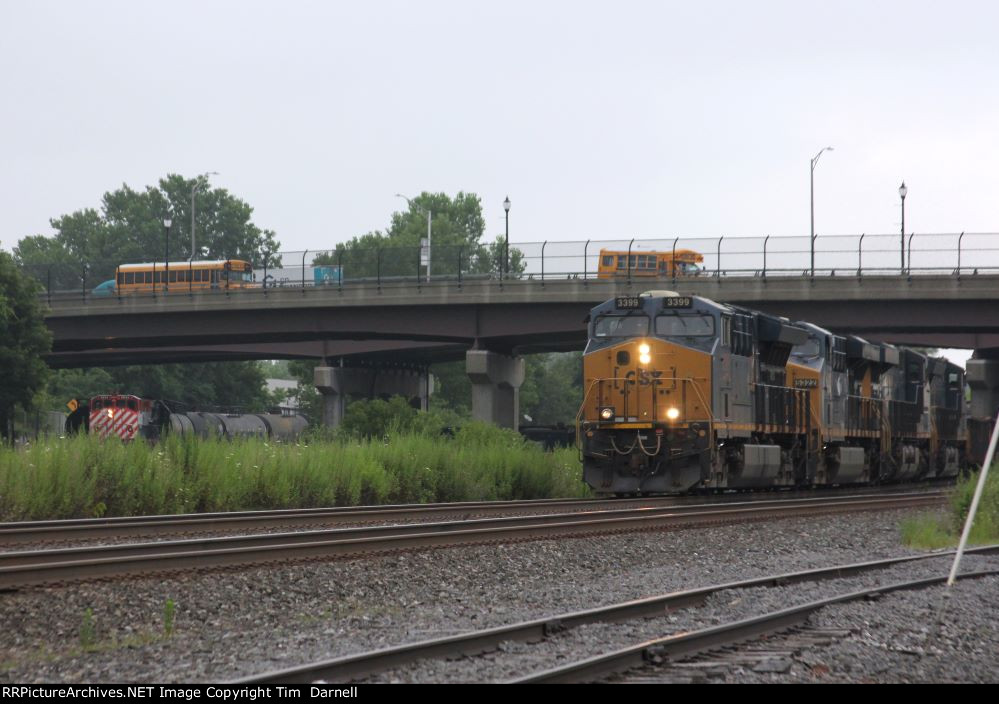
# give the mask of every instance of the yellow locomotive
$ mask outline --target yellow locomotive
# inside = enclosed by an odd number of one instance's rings
[[[943,360],[929,359],[916,351],[839,336],[810,323],[795,323],[767,314],[665,290],[609,300],[591,310],[588,343],[583,357],[584,399],[577,422],[577,440],[582,454],[585,480],[598,494],[680,493],[696,489],[757,488],[869,483],[955,475],[963,461],[965,431],[961,415],[964,370]]]

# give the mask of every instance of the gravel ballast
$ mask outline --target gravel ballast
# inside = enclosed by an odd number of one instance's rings
[[[185,682],[226,680],[356,652],[494,626],[683,589],[784,572],[915,553],[899,545],[898,522],[908,512],[892,511],[566,540],[468,547],[348,561],[344,560],[94,583],[0,594],[0,682]],[[405,681],[496,681],[541,669],[525,646],[510,644],[499,655],[419,666],[387,678]],[[679,612],[668,618],[625,624],[658,637],[744,609],[788,604],[787,588],[739,597],[729,591],[709,613]],[[589,654],[587,642],[606,652],[614,635],[579,630],[542,645],[579,657]],[[996,641],[985,641],[980,669],[971,661],[951,674],[958,681],[995,681]],[[805,665],[766,676],[809,677],[828,668],[831,677],[859,682],[868,672]],[[167,601],[175,603],[172,636],[163,634]],[[834,587],[831,583],[800,585],[800,597]],[[987,618],[991,622],[998,596],[993,580]],[[501,671],[481,669],[491,657]],[[865,605],[878,610],[885,600]],[[846,639],[832,646],[849,648]],[[751,678],[735,672],[735,680]]]

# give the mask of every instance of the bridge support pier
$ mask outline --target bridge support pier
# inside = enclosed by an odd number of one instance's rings
[[[995,418],[999,407],[999,359],[984,359],[975,358],[968,360],[966,366],[966,380],[971,388],[971,418]]]
[[[405,397],[413,407],[424,411],[428,409],[429,396],[431,392],[429,377],[426,369],[365,367],[329,367],[317,366],[314,371],[314,384],[323,398],[323,413],[322,424],[326,427],[337,427],[342,423],[349,396],[357,396],[369,399],[378,398],[387,399],[396,395]]]
[[[472,418],[516,430],[519,426],[519,389],[524,380],[525,366],[524,358],[512,357],[484,350],[469,350],[466,354],[466,372],[472,383]]]

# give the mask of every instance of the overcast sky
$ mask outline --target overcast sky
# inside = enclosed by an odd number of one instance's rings
[[[467,190],[481,195],[490,236],[503,232],[503,196],[511,197],[511,242],[626,237],[808,234],[810,158],[824,146],[833,146],[816,167],[816,229],[821,233],[898,232],[900,180],[907,182],[906,227],[920,232],[999,231],[996,165],[999,161],[999,2],[540,2],[218,2],[13,2],[0,4],[0,123],[3,247],[28,234],[50,233],[49,218],[99,203],[100,195],[125,183],[140,189],[167,173],[221,172],[211,180],[252,204],[257,225],[275,230],[284,249],[324,248],[386,224],[403,202],[393,194]]]

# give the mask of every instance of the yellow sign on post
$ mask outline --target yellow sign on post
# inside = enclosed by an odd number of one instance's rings
[[[79,405],[76,399],[72,399],[66,404],[69,409],[71,413],[76,411]]]

